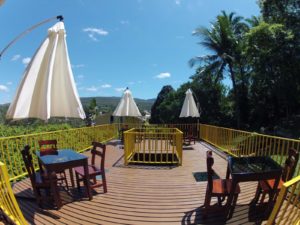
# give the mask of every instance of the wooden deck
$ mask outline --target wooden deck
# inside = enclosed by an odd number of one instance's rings
[[[232,219],[225,221],[222,212],[216,213],[212,213],[205,219],[202,218],[203,206],[207,181],[197,182],[194,177],[193,173],[198,172],[206,172],[205,152],[209,149],[205,143],[197,143],[194,145],[186,146],[183,151],[183,165],[178,167],[148,166],[124,166],[123,159],[123,149],[116,141],[108,145],[106,163],[107,173],[108,193],[103,194],[101,187],[97,190],[91,202],[86,198],[75,188],[71,191],[72,195],[63,190],[61,192],[64,206],[59,210],[53,209],[50,203],[45,205],[41,210],[34,201],[18,199],[22,211],[30,224],[146,224],[259,224],[264,222],[260,216],[260,209],[249,207],[249,204],[254,195],[256,188],[256,182],[241,183],[241,193]],[[27,179],[15,184],[13,189],[16,194],[24,196],[32,196],[30,188],[30,181]],[[214,168],[217,174],[221,177],[225,177],[227,164],[225,159],[214,153],[215,163]]]

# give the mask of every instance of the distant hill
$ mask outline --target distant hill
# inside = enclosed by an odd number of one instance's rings
[[[104,112],[102,113],[113,112],[120,100],[120,97],[82,97],[81,100],[83,107],[88,107],[92,99],[95,98],[96,100],[97,106],[99,107],[99,111]],[[151,108],[155,101],[155,99],[146,99],[148,100],[136,98],[134,99],[140,111],[143,112],[144,110],[151,111]]]
[[[81,100],[83,107],[86,108],[88,107],[92,99],[95,98],[96,100],[97,105],[99,109],[99,113],[100,112],[104,113],[98,117],[100,118],[96,119],[102,120],[97,124],[109,123],[110,116],[112,112],[113,112],[120,100],[120,97],[82,97]],[[144,100],[146,99],[141,99],[135,98],[137,99],[134,99],[141,113],[143,113],[145,109],[146,110],[150,112],[151,112],[151,108],[154,103],[155,99],[150,99]],[[5,116],[9,106],[9,103],[0,105],[0,124],[6,123],[5,122]]]

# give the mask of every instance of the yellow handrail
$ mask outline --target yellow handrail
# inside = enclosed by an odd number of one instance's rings
[[[289,148],[293,148],[299,151],[300,147],[300,141],[298,140],[279,137],[248,132],[226,128],[202,124],[200,124],[200,138],[205,141],[215,146],[225,152],[234,156],[248,156],[253,155],[264,156],[268,156],[272,158],[280,164],[283,165],[287,157]],[[300,163],[299,161],[294,174],[295,178],[285,183],[284,184],[276,201],[275,206],[267,222],[268,225],[275,224],[300,224]]]
[[[249,132],[214,126],[202,124],[200,124],[200,139],[201,139],[215,146],[221,150],[231,155],[236,156],[249,156],[253,155],[262,156],[268,156],[275,160],[281,165],[283,165],[288,154],[288,149],[293,148],[299,151],[300,147],[300,141],[295,139],[291,139],[267,135],[260,134],[253,132]],[[300,160],[295,170],[294,176],[300,175]]]
[[[182,133],[179,129],[175,128],[149,127],[145,128],[134,128],[124,132],[124,149],[125,165],[131,162],[134,163],[161,164],[182,164]]]
[[[267,225],[278,224],[299,224],[300,222],[300,176],[297,177],[283,184],[275,205],[271,214],[267,222]]]
[[[4,162],[7,167],[8,173],[11,181],[16,180],[22,177],[26,176],[27,172],[26,172],[20,152],[25,145],[29,145],[33,150],[38,150],[38,140],[45,139],[56,139],[58,142],[58,148],[71,148],[79,152],[84,151],[89,148],[93,140],[94,141],[104,142],[115,138],[117,135],[117,126],[113,124],[109,124],[107,125],[102,125],[90,127],[77,128],[73,129],[55,131],[51,132],[47,132],[32,134],[7,137],[0,138],[0,161]],[[34,163],[37,168],[38,166],[36,157],[34,157]]]
[[[1,161],[0,163],[0,207],[3,212],[8,219],[15,224],[22,225],[24,225],[28,224],[25,219],[21,211],[14,195],[12,189],[10,185],[8,173],[5,165]]]

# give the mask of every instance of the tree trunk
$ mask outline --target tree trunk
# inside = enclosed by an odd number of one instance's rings
[[[233,88],[234,97],[235,101],[235,107],[237,118],[237,128],[240,128],[240,114],[239,101],[237,91],[236,83],[235,72],[234,74],[232,63],[228,63],[229,68],[232,82]]]

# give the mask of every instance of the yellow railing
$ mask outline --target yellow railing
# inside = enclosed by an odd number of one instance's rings
[[[10,137],[0,138],[0,159],[7,167],[8,173],[11,181],[15,180],[24,176],[27,174],[25,169],[21,155],[21,151],[24,146],[28,144],[34,150],[38,150],[38,140],[45,139],[56,139],[58,142],[58,148],[70,148],[75,150],[81,152],[89,148],[92,141],[96,141],[103,142],[115,138],[117,135],[117,127],[114,125],[101,125],[99,126],[87,127],[49,132],[39,133],[27,135],[15,136]],[[34,156],[34,162],[37,167],[37,161]]]
[[[267,222],[267,225],[278,224],[293,224],[295,225],[300,223],[300,176],[297,177],[285,183],[282,187],[272,212]]]
[[[208,125],[200,124],[200,138],[205,141],[215,146],[225,152],[234,156],[249,156],[253,155],[262,156],[269,156],[279,163],[280,165],[284,165],[285,160],[288,154],[288,149],[293,148],[299,151],[300,147],[300,142],[299,140],[283,138],[279,137],[260,134],[225,128]],[[300,175],[300,160],[295,171],[294,176]]]
[[[118,126],[120,127],[124,127],[124,125],[128,127],[129,129],[134,128],[177,128],[181,131],[183,132],[183,136],[186,136],[187,134],[192,135],[197,138],[200,138],[199,133],[199,124],[195,123],[187,124],[149,124],[145,125],[141,123],[124,123],[121,125]]]
[[[9,179],[8,173],[5,165],[1,161],[0,163],[0,207],[9,222],[11,223],[23,225],[27,224],[27,223],[21,211],[14,195],[10,184]]]
[[[125,164],[132,163],[162,164],[182,164],[182,133],[179,129],[175,128],[148,127],[147,127],[145,128],[134,128],[124,132],[124,150]]]
[[[269,156],[283,166],[288,154],[288,149],[293,148],[299,151],[300,146],[300,142],[299,140],[283,138],[274,136],[265,135],[237,130],[201,124],[200,127],[200,138],[205,141],[215,146],[221,150],[235,156],[248,156],[252,155],[265,156]],[[296,224],[300,223],[300,162],[299,160],[294,175],[295,178],[285,183],[282,188],[271,215],[267,223],[268,225],[273,224]]]

